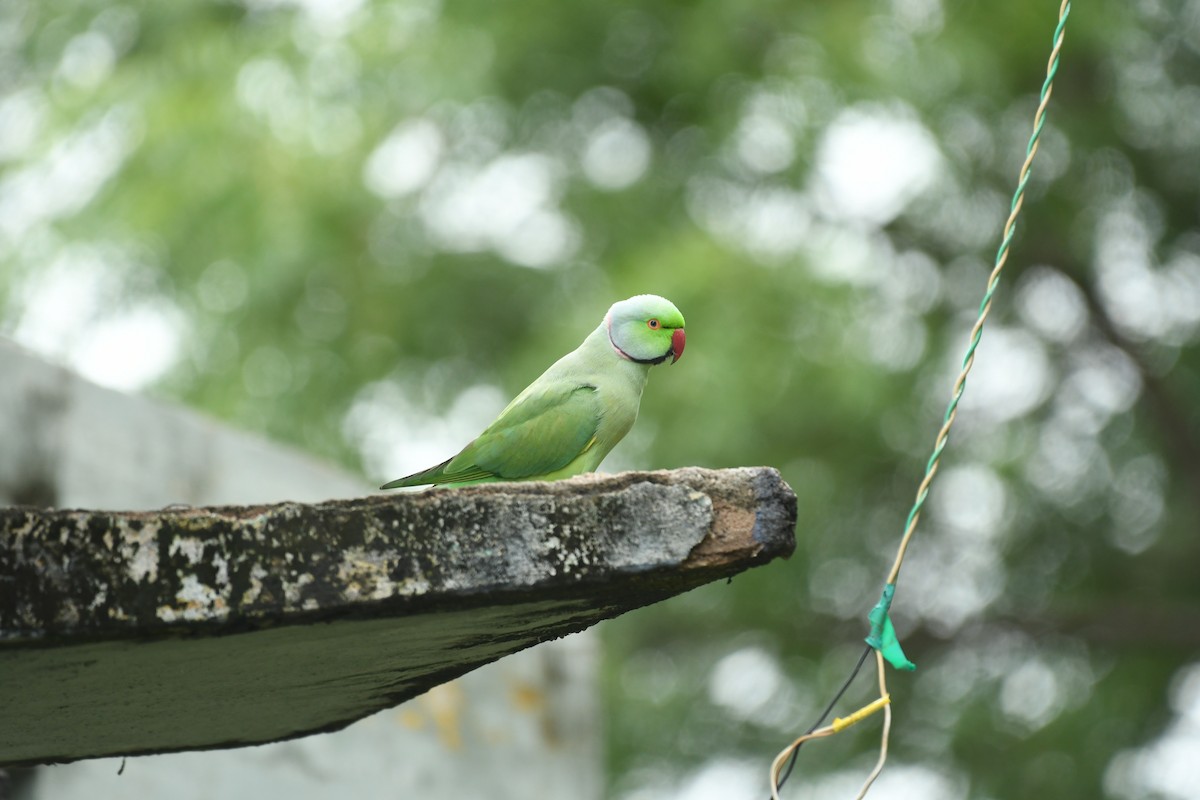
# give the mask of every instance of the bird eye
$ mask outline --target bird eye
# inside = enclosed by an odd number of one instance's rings
[[[653,319],[648,320],[647,324],[650,329],[656,330],[660,328],[661,324],[659,320],[655,318],[651,318]]]

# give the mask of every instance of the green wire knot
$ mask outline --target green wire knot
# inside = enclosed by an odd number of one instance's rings
[[[916,669],[916,665],[906,657],[899,642],[892,622],[888,614],[896,586],[892,582],[884,586],[880,599],[868,616],[871,626],[871,633],[865,640],[868,645],[880,652],[883,656],[895,669],[911,671]]]

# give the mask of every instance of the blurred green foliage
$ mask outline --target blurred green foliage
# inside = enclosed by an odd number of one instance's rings
[[[605,627],[604,703],[612,797],[674,797],[719,774],[763,797],[770,757],[807,724],[850,669],[931,445],[994,252],[1040,88],[1057,4],[851,0],[840,3],[408,0],[393,2],[102,2],[6,0],[0,17],[0,331],[97,373],[165,351],[162,368],[124,381],[387,479],[403,463],[405,443],[431,421],[460,415],[445,447],[584,337],[612,301],[643,291],[669,296],[688,317],[689,349],[679,365],[654,371],[636,429],[609,467],[777,465],[801,498],[796,557],[628,616]],[[967,399],[898,591],[893,615],[918,672],[894,676],[893,796],[1021,798],[1185,797],[1197,745],[1184,723],[1200,714],[1197,500],[1200,496],[1200,382],[1196,344],[1200,300],[1200,2],[1101,0],[1076,7],[1024,216]],[[874,758],[876,726],[865,726],[802,752],[797,784],[854,785]],[[846,703],[869,699],[865,677]]]

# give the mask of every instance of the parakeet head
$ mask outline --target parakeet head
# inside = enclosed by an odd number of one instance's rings
[[[669,357],[673,363],[681,357],[685,344],[684,318],[674,304],[664,298],[654,295],[638,295],[614,304],[609,310],[605,318],[610,342],[615,350],[621,357],[642,364],[661,364]]]

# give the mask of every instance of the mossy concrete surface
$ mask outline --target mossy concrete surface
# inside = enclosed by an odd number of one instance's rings
[[[499,657],[792,552],[796,498],[774,469],[688,470],[583,477],[555,483],[502,484],[308,504],[168,509],[155,512],[52,511],[20,507],[0,510],[0,763],[23,764],[255,744],[340,728]]]

